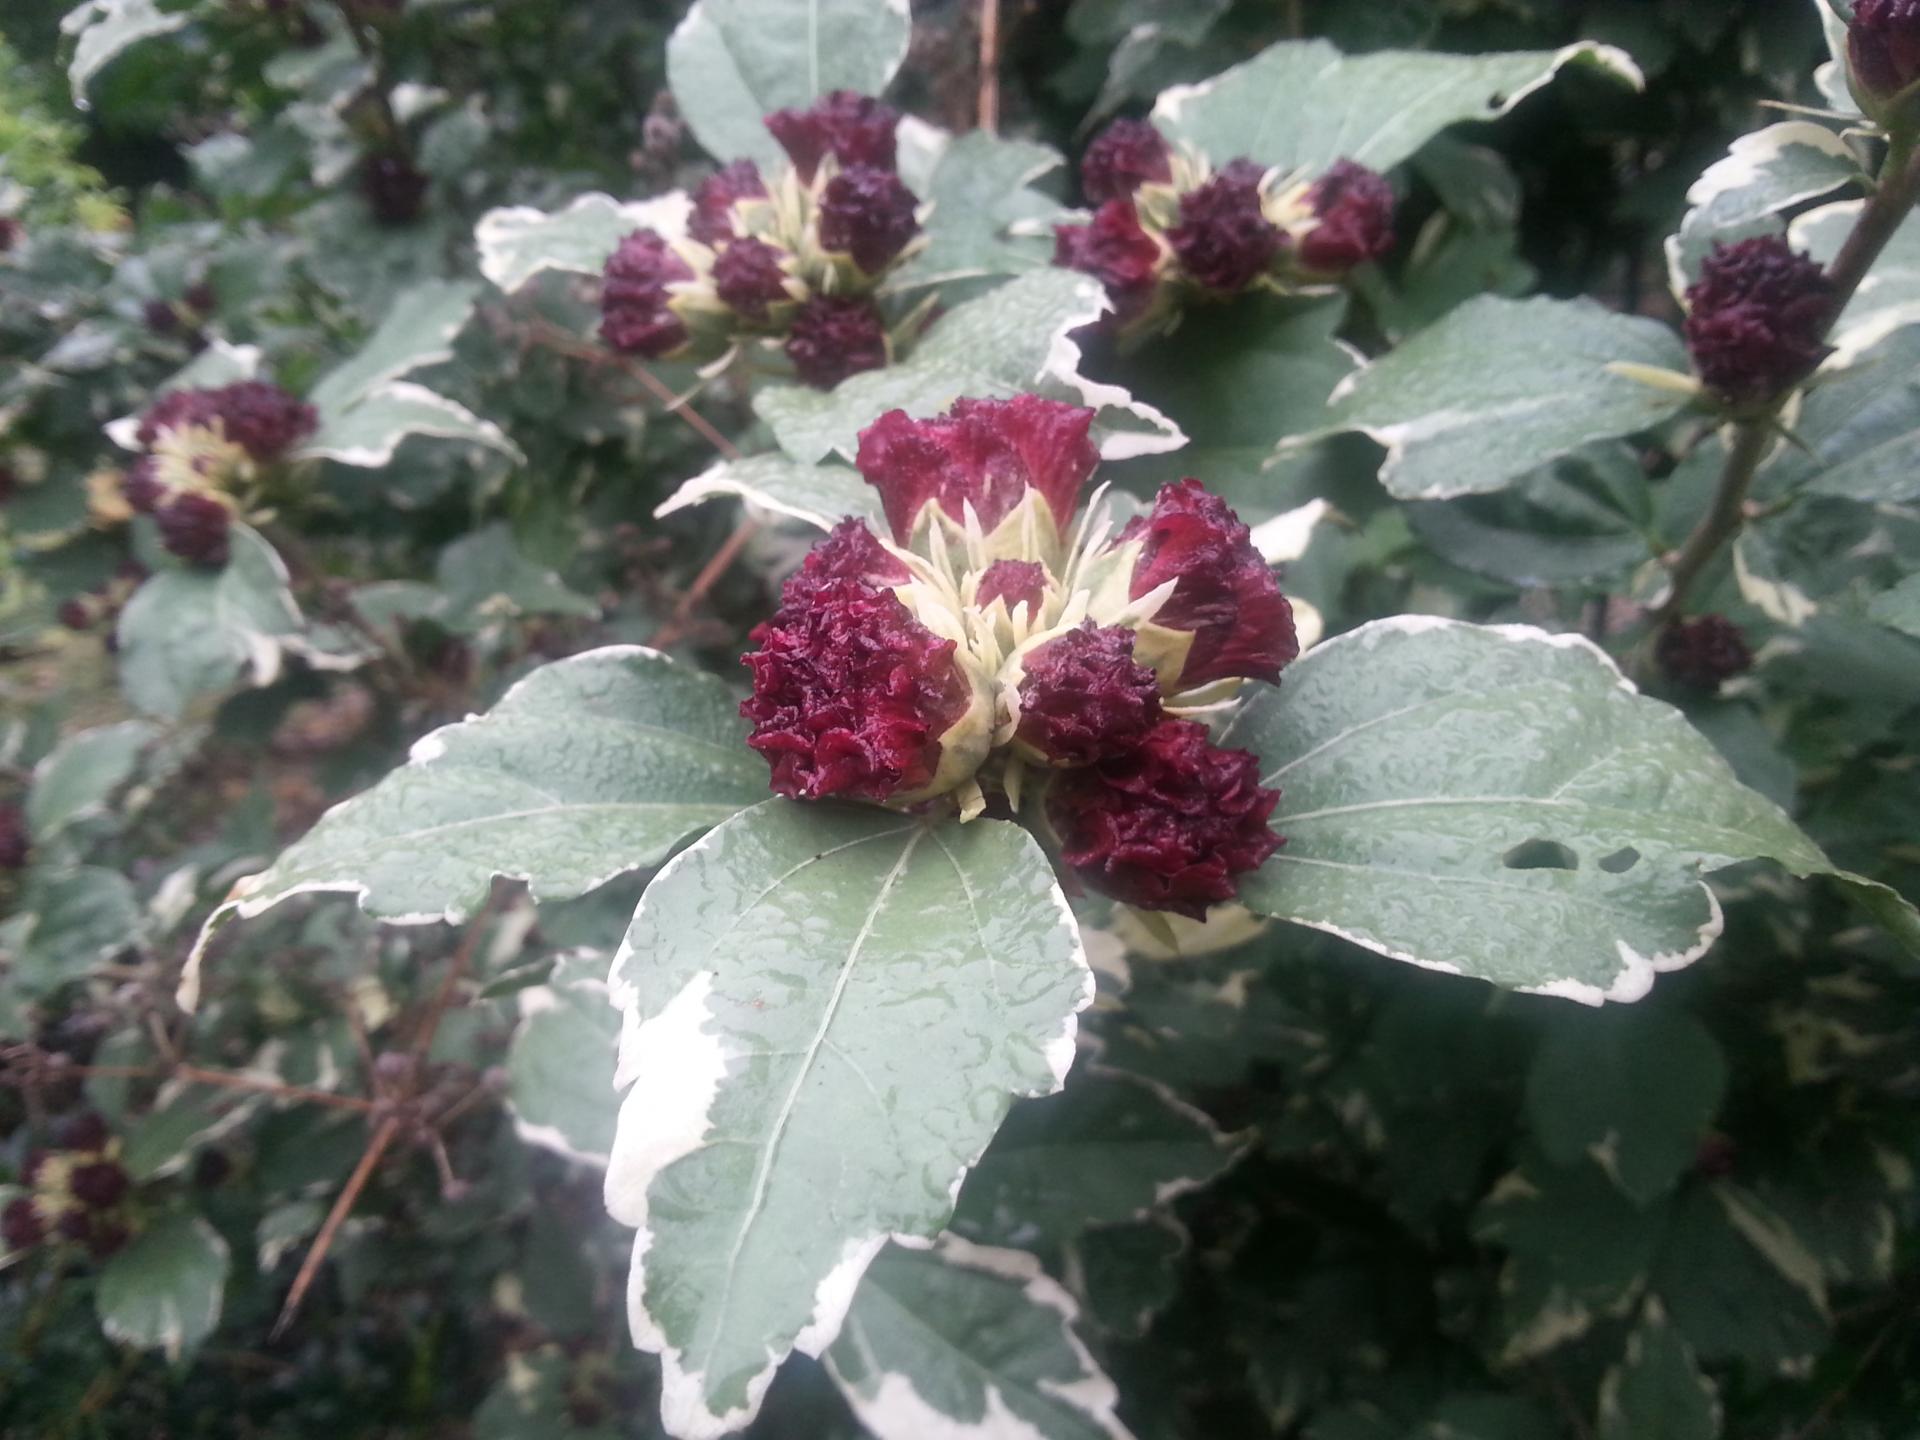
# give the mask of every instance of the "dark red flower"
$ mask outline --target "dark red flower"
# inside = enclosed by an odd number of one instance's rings
[[[833,177],[825,186],[820,200],[818,228],[821,244],[829,251],[850,253],[858,267],[869,276],[883,272],[921,229],[915,214],[917,199],[892,171],[864,165],[852,165]]]
[[[1248,751],[1218,749],[1211,744],[1204,726],[1188,720],[1164,719],[1125,755],[1056,775],[1047,794],[1047,815],[1061,843],[1062,858],[1090,887],[1140,908],[1171,911],[1202,920],[1209,905],[1234,899],[1238,875],[1258,869],[1283,843],[1267,825],[1280,793],[1260,786],[1258,759]]]
[[[151,446],[166,431],[189,426],[207,426],[220,417],[219,405],[215,398],[216,391],[209,389],[186,389],[169,391],[160,395],[144,414],[136,433],[139,444],[144,447]]]
[[[862,519],[851,515],[843,519],[808,551],[801,568],[786,580],[782,593],[782,609],[795,609],[811,603],[812,597],[840,582],[850,580],[859,581],[879,590],[910,580],[910,572],[903,562],[886,549]]]
[[[1683,329],[1696,371],[1709,390],[1732,403],[1768,400],[1788,389],[1809,374],[1831,350],[1823,342],[1832,311],[1833,287],[1820,264],[1794,251],[1781,235],[1764,235],[1729,245],[1719,242],[1702,264],[1699,280],[1687,292],[1689,312]]]
[[[150,332],[160,335],[170,335],[179,329],[179,316],[172,304],[164,300],[156,299],[145,302],[142,308],[143,321]]]
[[[1167,238],[1188,276],[1201,286],[1223,295],[1238,292],[1265,272],[1284,243],[1284,233],[1263,215],[1259,191],[1260,168],[1247,162],[1235,162],[1198,187],[1181,195],[1179,223],[1167,232]]]
[[[28,1250],[41,1244],[46,1236],[45,1226],[32,1197],[20,1196],[10,1201],[0,1213],[0,1240],[10,1252]]]
[[[767,194],[763,178],[752,160],[740,159],[727,165],[701,182],[692,193],[692,210],[688,223],[688,232],[694,239],[711,246],[734,237],[736,233],[732,208],[738,200],[748,198],[764,198]]]
[[[992,562],[981,574],[976,590],[976,604],[984,609],[997,598],[1004,599],[1010,610],[1023,602],[1027,604],[1029,617],[1036,615],[1048,581],[1045,568],[1040,562],[1001,558]]]
[[[419,170],[407,155],[396,150],[369,155],[362,165],[359,178],[360,188],[377,222],[386,227],[405,227],[418,219],[429,183],[429,177]]]
[[[900,410],[888,411],[860,434],[856,463],[866,480],[880,491],[884,509],[897,540],[905,543],[924,507],[932,502],[957,522],[970,502],[982,526],[990,532],[1033,488],[1044,498],[1062,535],[1071,521],[1081,489],[1098,462],[1098,451],[1089,435],[1094,411],[1024,393],[1008,400],[958,399],[943,417],[916,421]]]
[[[53,1130],[51,1139],[56,1149],[83,1152],[97,1152],[105,1148],[110,1138],[110,1131],[104,1118],[94,1111],[83,1111],[61,1121]]]
[[[1152,620],[1154,625],[1192,633],[1193,640],[1177,679],[1183,690],[1233,676],[1277,682],[1280,669],[1299,654],[1291,608],[1267,563],[1251,543],[1250,531],[1224,501],[1207,491],[1197,479],[1189,478],[1161,487],[1150,514],[1132,519],[1118,537],[1122,543],[1139,539],[1143,545],[1129,588],[1134,599],[1173,579],[1176,588]]]
[[[1140,224],[1133,202],[1120,198],[1101,205],[1087,225],[1056,225],[1054,264],[1092,275],[1102,282],[1113,305],[1117,323],[1124,325],[1138,317],[1150,304],[1159,279],[1162,256],[1160,245]]]
[[[203,316],[213,314],[218,306],[218,294],[211,282],[201,281],[189,287],[183,297],[187,306],[198,314]]]
[[[601,302],[602,316],[601,335],[613,349],[657,359],[678,349],[690,339],[686,324],[669,307],[669,285],[695,279],[693,270],[657,231],[641,228],[623,239],[605,266]]]
[[[757,238],[747,237],[731,241],[721,249],[714,263],[712,272],[718,297],[739,315],[755,323],[764,323],[770,306],[792,299],[786,288],[787,275],[781,266],[784,250]]]
[[[1753,664],[1753,655],[1740,629],[1722,615],[1708,614],[1670,623],[1659,637],[1655,654],[1664,673],[1677,684],[1706,691],[1716,690],[1722,682],[1745,672]]]
[[[230,512],[219,501],[197,492],[187,491],[175,495],[161,503],[153,513],[164,549],[191,565],[202,568],[217,569],[225,566],[230,556]]]
[[[1133,659],[1135,632],[1122,626],[1101,628],[1090,622],[1039,645],[1020,658],[1024,674],[1018,689],[1020,714],[1016,738],[1048,760],[1061,765],[1084,765],[1121,756],[1139,747],[1161,718],[1161,697],[1156,675]]]
[[[16,804],[0,802],[0,871],[17,871],[26,865],[31,847],[29,831],[22,808]]]
[[[165,488],[157,476],[155,462],[151,456],[141,456],[131,463],[121,477],[121,493],[129,507],[137,513],[150,513],[165,495]]]
[[[1852,73],[1865,89],[1878,98],[1889,99],[1920,81],[1920,0],[1856,0],[1848,41]]]
[[[1337,161],[1308,191],[1308,199],[1320,223],[1299,242],[1299,256],[1307,270],[1327,274],[1341,274],[1357,265],[1383,256],[1392,248],[1394,196],[1390,183],[1380,174],[1348,160]]]
[[[111,1160],[100,1160],[74,1167],[68,1178],[68,1190],[77,1200],[94,1209],[110,1209],[122,1199],[130,1187],[130,1179],[122,1166]]]
[[[891,593],[854,579],[817,586],[798,607],[784,608],[754,633],[761,649],[743,657],[753,673],[753,694],[741,704],[741,714],[754,725],[748,743],[770,762],[772,790],[792,798],[819,799],[834,796],[879,801],[928,786],[941,768],[941,739],[970,709],[971,688],[954,660],[955,642],[936,637]]]
[[[766,116],[765,125],[792,160],[802,180],[810,184],[823,157],[833,154],[842,166],[864,165],[893,170],[896,162],[896,129],[900,117],[895,110],[874,98],[841,89],[822,97],[805,109],[784,109]]]
[[[888,360],[887,332],[884,319],[871,301],[860,297],[822,295],[807,300],[795,315],[785,352],[802,381],[816,388],[828,391],[853,374],[884,367]]]
[[[258,463],[269,464],[278,460],[318,427],[317,411],[273,383],[246,380],[209,392],[228,439],[242,447]]]
[[[1080,164],[1081,189],[1089,202],[1097,206],[1116,199],[1128,199],[1144,182],[1168,183],[1171,179],[1171,154],[1165,140],[1148,121],[1124,118],[1113,121],[1087,147]]]

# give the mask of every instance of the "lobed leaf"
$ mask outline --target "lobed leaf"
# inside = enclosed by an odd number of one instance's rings
[[[106,1335],[124,1344],[145,1349],[159,1349],[175,1362],[212,1332],[219,1319],[230,1261],[227,1242],[201,1217],[177,1212],[159,1219],[109,1260],[102,1269],[94,1297]]]
[[[1780,229],[1775,217],[1794,207],[1865,179],[1859,161],[1839,135],[1827,127],[1803,119],[1771,125],[1735,139],[1727,156],[1707,169],[1687,191],[1688,208],[1679,230],[1665,242],[1670,286],[1680,296],[1697,278],[1699,266],[1715,242],[1737,240]]]

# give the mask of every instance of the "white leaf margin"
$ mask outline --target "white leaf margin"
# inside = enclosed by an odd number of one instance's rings
[[[589,211],[603,211],[605,220],[626,223],[627,232],[650,227],[670,239],[685,235],[693,204],[686,192],[674,191],[642,201],[624,202],[602,192],[584,192],[561,209],[549,212],[530,206],[501,207],[486,212],[476,226],[475,240],[479,253],[479,267],[484,277],[502,292],[513,293],[540,274],[550,270],[576,274],[598,274],[606,255],[591,270],[550,254],[528,257],[520,253],[548,231],[565,231],[569,225],[592,221]]]
[[[479,417],[459,403],[412,381],[394,380],[380,384],[330,419],[336,424],[348,425],[362,407],[388,400],[419,407],[421,416],[393,430],[380,445],[355,445],[327,439],[327,426],[293,453],[296,459],[331,459],[341,464],[364,468],[379,468],[388,465],[404,439],[416,435],[468,441],[492,448],[519,462],[525,460],[521,451],[494,422]]]
[[[1035,383],[1053,380],[1077,394],[1081,403],[1097,412],[1108,407],[1131,415],[1151,428],[1141,432],[1109,431],[1099,442],[1100,459],[1112,462],[1177,451],[1189,444],[1189,438],[1175,420],[1118,385],[1099,382],[1081,373],[1083,352],[1073,333],[1096,322],[1114,308],[1103,286],[1091,277],[1080,276],[1079,297],[1086,309],[1071,312],[1050,337],[1048,350],[1035,377]]]
[[[92,108],[86,92],[92,79],[114,59],[134,44],[179,30],[187,25],[191,17],[187,12],[162,13],[151,0],[83,0],[60,21],[61,34],[77,38],[75,50],[67,69],[74,105],[83,112]]]
[[[154,389],[153,398],[183,388],[216,387],[258,377],[263,356],[260,348],[252,345],[234,345],[215,337],[203,352]],[[108,437],[123,450],[138,451],[141,447],[136,434],[146,411],[142,409],[109,422],[104,428]]]

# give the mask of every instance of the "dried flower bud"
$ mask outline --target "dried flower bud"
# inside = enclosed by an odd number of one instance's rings
[[[888,360],[887,330],[882,315],[870,300],[858,297],[821,295],[807,300],[796,313],[784,351],[803,382],[820,390],[830,390],[850,375],[884,367]]]
[[[688,232],[692,238],[710,246],[716,246],[739,233],[734,221],[733,206],[742,199],[765,198],[767,193],[764,181],[756,165],[751,160],[741,159],[727,165],[701,182],[692,193],[692,210],[688,223]]]
[[[1019,657],[1017,742],[1033,757],[1061,766],[1083,765],[1119,757],[1139,747],[1161,718],[1161,696],[1156,674],[1133,659],[1134,631],[1121,627],[1100,627],[1089,621],[1074,629],[1039,642]]]
[[[30,836],[24,813],[19,805],[11,803],[0,803],[0,872],[18,871],[27,865],[31,847]]]
[[[1148,121],[1124,118],[1113,121],[1087,147],[1080,164],[1081,189],[1087,200],[1096,207],[1117,199],[1129,199],[1143,183],[1168,183],[1171,179],[1171,154],[1165,140]]]
[[[1754,658],[1740,629],[1722,615],[1708,614],[1673,622],[1660,634],[1655,655],[1665,675],[1679,685],[1706,691],[1716,690],[1722,682],[1748,671]]]
[[[990,532],[1033,491],[1042,499],[1059,534],[1065,535],[1082,487],[1098,462],[1098,452],[1089,434],[1094,413],[1088,409],[1024,394],[1005,401],[960,399],[941,417],[916,421],[900,410],[888,411],[860,434],[856,463],[865,479],[880,492],[885,513],[897,539],[905,544],[933,507],[954,521],[962,521],[970,504],[984,530]]]
[[[642,228],[624,238],[606,263],[601,301],[603,338],[614,350],[658,359],[683,347],[690,338],[686,324],[670,307],[669,286],[695,280],[694,270],[657,231]]]
[[[833,177],[823,189],[819,209],[818,231],[821,244],[827,251],[849,253],[860,270],[870,276],[881,274],[919,232],[914,194],[889,170],[854,164]]]
[[[1243,289],[1266,271],[1284,244],[1285,234],[1264,215],[1259,190],[1260,168],[1238,160],[1180,198],[1180,222],[1167,232],[1168,240],[1188,277],[1204,289],[1227,296]]]
[[[1685,337],[1696,370],[1706,387],[1724,400],[1737,404],[1770,400],[1808,375],[1829,352],[1823,337],[1831,316],[1833,286],[1819,263],[1794,251],[1782,236],[1766,235],[1731,244],[1717,244],[1702,264],[1699,280],[1689,289]]]
[[[1030,617],[1036,615],[1044,597],[1048,579],[1045,567],[1038,562],[1013,559],[1001,559],[993,562],[982,572],[977,586],[975,603],[983,608],[1002,598],[1010,611],[1024,602]]]
[[[822,159],[831,153],[842,166],[864,165],[889,170],[895,169],[898,112],[878,100],[846,89],[827,94],[805,109],[782,109],[766,117],[766,126],[791,159],[803,182],[811,183]]]
[[[28,1196],[20,1196],[9,1202],[0,1213],[0,1240],[9,1252],[29,1250],[42,1244],[46,1237],[46,1228],[33,1199]]]
[[[793,798],[917,799],[949,789],[969,777],[984,756],[988,729],[975,685],[955,660],[956,642],[935,636],[891,593],[854,579],[819,585],[796,607],[784,608],[754,633],[761,648],[743,658],[753,673],[753,693],[740,707],[754,727],[747,743],[769,760],[774,791]]]
[[[795,297],[788,291],[789,275],[782,263],[788,252],[757,238],[747,237],[730,241],[719,252],[712,271],[716,291],[721,301],[743,318],[755,324],[766,323],[771,306],[790,302]]]
[[[1235,899],[1238,875],[1258,869],[1282,843],[1267,824],[1280,792],[1260,786],[1258,761],[1250,752],[1214,748],[1204,726],[1189,720],[1163,719],[1138,746],[1122,756],[1056,775],[1047,795],[1047,817],[1061,841],[1062,858],[1091,887],[1131,905],[1203,919],[1209,905]]]
[[[1920,0],[1856,0],[1848,35],[1848,55],[1853,83],[1863,102],[1885,102],[1920,82]]]
[[[1159,281],[1163,257],[1161,245],[1142,227],[1132,201],[1117,198],[1101,205],[1087,225],[1056,225],[1054,264],[1089,274],[1101,281],[1114,308],[1115,323],[1124,328],[1150,309]]]
[[[360,188],[377,222],[386,227],[405,227],[418,219],[429,183],[429,177],[419,170],[407,155],[397,150],[368,155],[360,170]]]
[[[1175,589],[1149,623],[1150,631],[1185,633],[1191,644],[1168,680],[1169,689],[1189,689],[1234,676],[1277,682],[1280,669],[1299,654],[1291,608],[1266,562],[1252,544],[1249,530],[1223,500],[1204,489],[1198,480],[1189,478],[1161,487],[1151,513],[1132,520],[1121,532],[1120,543],[1139,542],[1141,547],[1128,590],[1135,599],[1172,580]]]
[[[75,1166],[68,1176],[68,1189],[75,1198],[90,1208],[103,1210],[112,1208],[125,1196],[131,1184],[128,1174],[120,1164],[109,1159]]]
[[[161,503],[154,513],[163,547],[169,552],[192,566],[213,569],[224,568],[230,556],[230,514],[226,506],[210,496],[189,491],[176,494]]]
[[[1307,198],[1319,223],[1300,240],[1298,253],[1303,266],[1314,273],[1339,275],[1364,262],[1382,257],[1393,247],[1393,188],[1383,176],[1351,161],[1342,160],[1333,165],[1309,190]]]

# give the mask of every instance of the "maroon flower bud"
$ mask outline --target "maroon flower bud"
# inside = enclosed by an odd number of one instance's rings
[[[46,1237],[45,1225],[32,1198],[22,1195],[9,1202],[0,1213],[0,1240],[9,1252],[25,1251],[40,1245]]]
[[[1308,271],[1338,275],[1366,261],[1380,258],[1392,248],[1394,196],[1390,183],[1380,174],[1346,159],[1336,162],[1309,190],[1307,199],[1320,222],[1299,243],[1300,260]]]
[[[1092,888],[1135,906],[1203,918],[1209,905],[1234,899],[1238,875],[1259,868],[1282,843],[1266,824],[1280,794],[1259,784],[1259,762],[1250,752],[1214,748],[1204,726],[1189,720],[1163,719],[1136,748],[1115,759],[1060,773],[1049,788],[1046,813],[1061,842],[1062,859]]]
[[[95,1111],[83,1111],[60,1122],[52,1131],[52,1142],[56,1149],[81,1152],[97,1152],[104,1149],[111,1137],[106,1121]]]
[[[93,1209],[102,1210],[112,1208],[126,1195],[131,1183],[126,1171],[117,1163],[107,1159],[74,1167],[68,1178],[68,1187],[74,1198]]]
[[[162,544],[167,551],[195,567],[213,569],[225,567],[230,555],[230,514],[225,506],[210,496],[189,491],[180,493],[163,502],[154,512]]]
[[[818,799],[834,796],[880,801],[932,785],[942,768],[942,737],[966,716],[972,704],[971,686],[955,662],[955,641],[937,638],[891,593],[853,579],[818,585],[799,607],[785,608],[754,632],[761,649],[743,658],[753,673],[753,694],[741,704],[741,714],[754,725],[748,743],[770,762],[772,790],[793,798]]]
[[[821,161],[829,152],[844,166],[865,165],[892,171],[896,162],[896,128],[900,118],[897,112],[877,99],[842,89],[823,96],[806,109],[783,109],[766,117],[767,128],[790,157],[802,181],[810,184]]]
[[[105,1259],[123,1248],[131,1237],[127,1227],[114,1219],[96,1216],[91,1218],[85,1241],[90,1256],[96,1260]]]
[[[208,389],[187,389],[165,392],[155,401],[144,414],[136,433],[137,440],[143,447],[152,445],[166,431],[187,426],[207,426],[219,417],[219,407],[214,398],[216,392]]]
[[[607,262],[604,273],[601,335],[614,350],[658,359],[680,348],[690,339],[686,325],[669,307],[668,285],[695,279],[693,270],[655,230],[640,229],[625,237]]]
[[[54,1232],[59,1238],[76,1243],[85,1243],[90,1240],[92,1229],[92,1218],[85,1210],[77,1208],[67,1208],[60,1213],[54,1225]]]
[[[155,299],[145,303],[142,308],[143,321],[148,330],[158,335],[171,335],[180,328],[179,317],[173,305],[165,300]]]
[[[845,517],[808,551],[800,570],[789,577],[782,589],[782,608],[788,611],[810,605],[815,595],[844,581],[858,581],[880,591],[909,580],[912,574],[904,563],[887,550],[859,516]]]
[[[1889,99],[1920,81],[1920,0],[1856,0],[1848,37],[1850,67],[1854,78],[1874,99]]]
[[[1822,341],[1831,316],[1833,286],[1820,265],[1805,255],[1794,252],[1782,236],[1765,235],[1731,244],[1718,243],[1702,264],[1699,280],[1687,291],[1689,310],[1683,332],[1697,372],[1707,388],[1725,400],[1736,403],[1768,400],[1788,389],[1812,371],[1831,350]]]
[[[157,476],[155,462],[151,456],[141,456],[133,462],[123,474],[120,483],[122,496],[132,510],[138,513],[150,513],[164,496],[165,488]]]
[[[228,439],[242,447],[258,464],[270,464],[278,461],[318,427],[318,415],[314,408],[271,382],[243,381],[209,392]]]
[[[1117,325],[1126,326],[1149,307],[1158,283],[1162,256],[1160,244],[1142,227],[1132,202],[1118,198],[1101,205],[1087,225],[1056,225],[1054,264],[1089,274],[1101,280],[1113,305]]]
[[[713,247],[736,236],[732,208],[740,199],[765,197],[767,193],[763,179],[756,165],[750,160],[741,159],[733,162],[702,181],[693,192],[688,231],[692,238]]]
[[[991,532],[1033,489],[1046,501],[1060,534],[1066,534],[1082,487],[1098,462],[1098,451],[1089,435],[1094,411],[1024,393],[1007,400],[959,399],[943,417],[916,421],[899,409],[884,414],[860,434],[856,463],[866,481],[880,491],[884,510],[897,540],[905,544],[926,506],[935,505],[949,517],[961,522],[970,503],[983,528]]]
[[[56,619],[63,627],[76,632],[83,632],[91,627],[94,618],[93,613],[83,598],[75,597],[62,602],[56,609]]]
[[[1280,669],[1298,656],[1298,645],[1291,609],[1267,563],[1251,543],[1250,531],[1224,501],[1207,491],[1197,479],[1189,478],[1161,487],[1152,511],[1129,522],[1119,536],[1120,543],[1138,540],[1143,545],[1130,583],[1130,596],[1137,598],[1172,579],[1175,589],[1150,622],[1156,627],[1192,633],[1192,641],[1178,674],[1178,688],[1188,689],[1233,676],[1277,682]]]
[[[1087,200],[1097,206],[1116,199],[1128,199],[1144,182],[1167,183],[1171,180],[1171,154],[1165,140],[1148,121],[1124,118],[1113,121],[1088,145],[1080,164],[1081,188]]]
[[[210,282],[201,281],[188,288],[183,297],[187,305],[198,314],[204,316],[214,314],[218,305],[217,291]]]
[[[818,224],[820,243],[829,251],[850,253],[859,269],[869,275],[882,273],[919,231],[914,195],[891,170],[854,164],[832,178],[822,192]]]
[[[1722,615],[1709,614],[1668,624],[1656,644],[1656,657],[1665,675],[1679,685],[1707,691],[1716,690],[1722,682],[1748,671],[1754,658],[1739,628]]]
[[[386,227],[401,227],[413,223],[419,216],[430,179],[415,166],[407,155],[396,150],[369,155],[363,164],[360,173],[360,188],[377,222]]]
[[[0,255],[11,251],[24,240],[25,233],[23,224],[15,217],[0,217]]]
[[[820,390],[830,390],[851,375],[884,367],[888,361],[887,329],[882,315],[869,299],[844,296],[816,296],[804,303],[796,314],[784,350],[802,381]]]
[[[1188,275],[1197,285],[1226,296],[1240,291],[1266,271],[1284,243],[1284,233],[1263,215],[1259,191],[1260,168],[1245,162],[1235,162],[1180,198],[1180,223],[1168,231],[1167,239]]]
[[[31,848],[29,831],[22,808],[18,804],[4,803],[0,805],[0,871],[8,872],[17,871],[25,867]]]
[[[780,264],[785,251],[757,238],[748,237],[731,241],[721,249],[713,265],[713,277],[719,298],[743,318],[755,323],[765,323],[770,305],[788,301],[792,298],[786,287],[788,277]]]
[[[1161,719],[1161,696],[1156,674],[1133,659],[1134,631],[1121,627],[1101,628],[1090,622],[1040,644],[1020,657],[1019,719],[1015,738],[1042,758],[1059,765],[1083,765],[1119,757],[1139,747]]]
[[[983,608],[991,604],[996,598],[1003,599],[1010,610],[1023,603],[1027,604],[1029,617],[1036,615],[1044,595],[1047,582],[1046,568],[1038,562],[1012,559],[1000,559],[992,562],[981,574],[976,590],[976,604]]]

